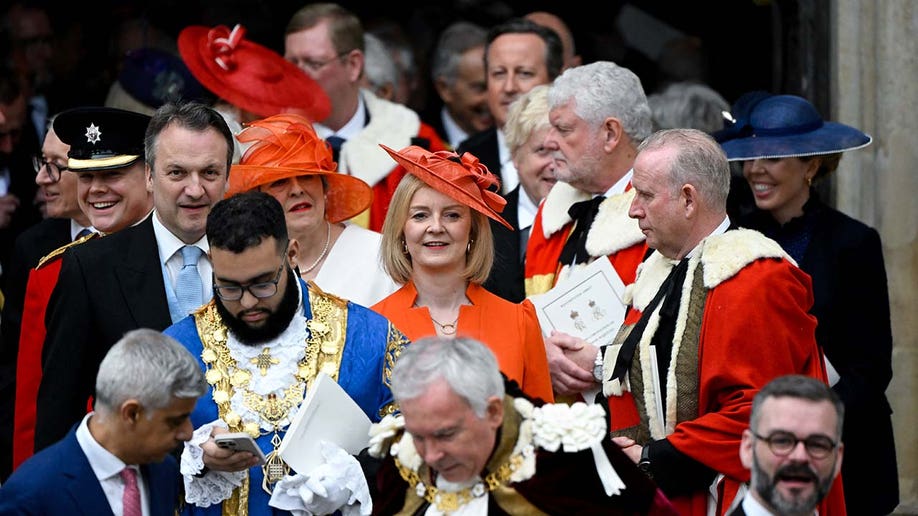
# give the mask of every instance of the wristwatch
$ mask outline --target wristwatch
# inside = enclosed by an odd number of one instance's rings
[[[638,468],[646,475],[653,480],[653,475],[651,469],[651,462],[649,456],[649,442],[643,446],[640,459],[637,464]]]
[[[597,354],[594,361],[593,376],[596,382],[602,383],[603,379],[603,351],[601,347],[597,349]]]

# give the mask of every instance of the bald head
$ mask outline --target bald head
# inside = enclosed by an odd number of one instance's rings
[[[558,35],[561,40],[563,49],[563,69],[581,65],[582,60],[581,56],[577,55],[573,36],[571,31],[565,22],[559,17],[551,13],[543,11],[536,11],[525,15],[525,18],[537,24],[548,28],[554,31]]]

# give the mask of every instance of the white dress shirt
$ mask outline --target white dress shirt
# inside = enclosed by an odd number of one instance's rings
[[[123,507],[122,502],[125,485],[120,473],[127,465],[97,442],[90,432],[87,423],[94,413],[89,413],[83,419],[76,431],[76,438],[79,444],[100,484],[114,515],[119,516],[123,514]],[[135,464],[128,467],[136,470],[137,483],[141,498],[142,516],[150,516],[149,497],[146,483],[140,470]]]
[[[469,134],[461,128],[459,126],[452,117],[445,106],[441,108],[440,115],[444,131],[446,135],[448,142],[452,149],[457,149],[460,143],[469,137]]]
[[[181,249],[186,244],[167,229],[161,222],[154,211],[153,226],[159,254],[160,264],[165,263],[173,292],[176,286],[177,275],[183,266],[183,260]],[[198,241],[192,244],[200,248],[203,252],[198,261],[197,266],[203,288],[202,299],[206,302],[212,298],[212,266],[208,256],[209,248],[206,236],[202,236]]]

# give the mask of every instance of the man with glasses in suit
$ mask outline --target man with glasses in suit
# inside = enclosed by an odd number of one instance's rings
[[[740,448],[740,456],[743,466],[751,470],[751,485],[748,493],[730,514],[734,516],[757,514],[791,515],[812,514],[821,500],[826,496],[834,480],[841,470],[844,446],[840,440],[844,415],[844,406],[836,394],[825,382],[803,375],[788,375],[779,377],[765,385],[754,398],[749,428],[744,431]]]

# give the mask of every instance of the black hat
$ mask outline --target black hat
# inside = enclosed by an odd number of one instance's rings
[[[145,115],[120,109],[104,107],[79,107],[62,112],[54,119],[53,128],[55,132],[62,141],[71,146],[68,155],[68,168],[75,171],[84,171],[105,170],[125,167],[144,157],[144,138],[147,126],[151,118]]]

